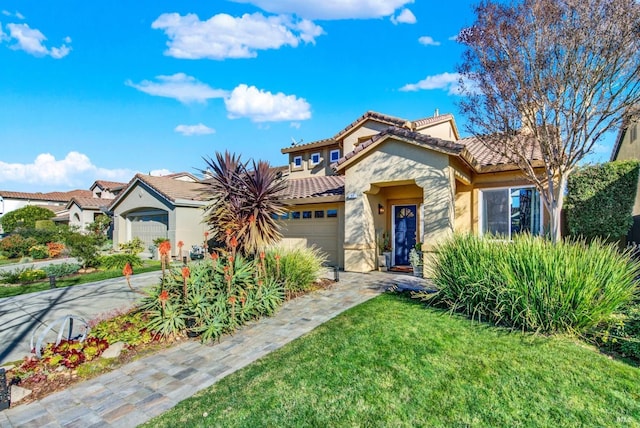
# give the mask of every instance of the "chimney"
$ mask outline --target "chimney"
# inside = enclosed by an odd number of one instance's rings
[[[434,113],[434,117],[440,116],[439,115],[439,110],[440,109],[436,108]]]

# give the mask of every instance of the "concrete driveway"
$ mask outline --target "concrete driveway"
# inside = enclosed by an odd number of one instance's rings
[[[130,290],[124,277],[120,277],[93,283],[27,294],[6,298],[0,298],[0,365],[21,359],[30,352],[29,345],[32,334],[36,329],[40,332],[57,319],[67,315],[76,315],[87,321],[101,314],[118,309],[123,310],[130,309],[143,295]],[[134,289],[140,290],[158,283],[161,271],[148,273],[138,274],[131,276],[131,282]]]

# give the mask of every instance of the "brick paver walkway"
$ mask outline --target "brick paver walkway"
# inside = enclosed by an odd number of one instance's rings
[[[203,345],[196,341],[189,341],[125,365],[111,372],[76,385],[64,391],[53,394],[39,401],[19,406],[0,412],[0,427],[135,427],[166,411],[190,396],[308,332],[344,311],[376,296],[390,286],[397,284],[415,283],[416,279],[410,276],[373,272],[366,274],[341,273],[340,282],[328,289],[312,293],[288,302],[273,316],[250,323],[231,336],[225,336],[220,342],[213,345]]]

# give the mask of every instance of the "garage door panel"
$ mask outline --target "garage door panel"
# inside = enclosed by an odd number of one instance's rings
[[[327,263],[333,265],[338,265],[340,259],[339,255],[340,243],[338,238],[339,234],[338,227],[339,223],[337,218],[330,218],[328,219],[295,219],[287,220],[282,222],[283,227],[281,231],[284,238],[302,238],[306,240],[307,246],[317,248],[327,256]]]
[[[160,238],[167,238],[168,224],[168,214],[159,214],[131,215],[128,217],[131,222],[131,238],[139,237],[142,240],[146,247],[153,245],[153,240]]]

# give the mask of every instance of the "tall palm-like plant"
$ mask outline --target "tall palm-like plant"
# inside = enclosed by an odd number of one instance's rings
[[[206,171],[210,176],[210,185],[206,190],[209,196],[209,203],[206,209],[206,221],[210,225],[213,236],[218,242],[225,242],[228,248],[232,238],[237,241],[238,249],[246,254],[254,253],[279,240],[281,235],[275,218],[283,212],[284,206],[278,196],[286,188],[282,173],[271,168],[266,161],[251,162],[251,168],[248,167],[249,163],[243,163],[238,155],[227,153],[216,153],[215,158],[204,159],[208,167]]]

